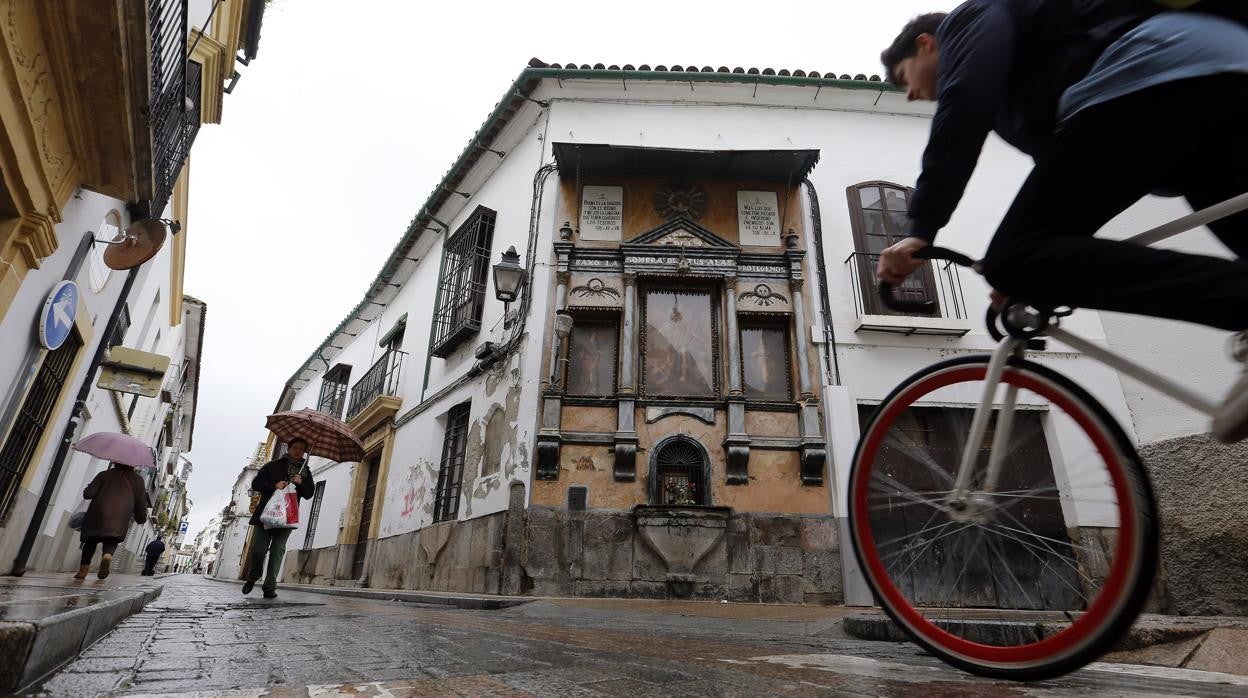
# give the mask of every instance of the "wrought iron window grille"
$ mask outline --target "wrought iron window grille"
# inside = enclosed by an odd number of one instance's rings
[[[303,550],[308,550],[312,548],[314,540],[322,502],[325,490],[326,482],[322,481],[315,483],[315,490],[310,511],[306,532],[302,547]]]
[[[82,343],[76,332],[72,332],[59,348],[47,353],[36,374],[33,382],[19,409],[12,427],[0,450],[0,522],[6,520],[20,484],[53,415],[54,410],[68,379],[70,370]]]
[[[202,75],[202,65],[187,59],[188,33],[188,3],[184,0],[148,0],[152,65],[150,117],[153,161],[153,196],[142,213],[146,216],[159,216],[167,205],[178,177],[199,129]]]
[[[360,413],[375,399],[380,396],[397,396],[399,388],[402,364],[407,353],[389,348],[382,356],[360,379],[351,389],[350,401],[346,419],[350,420]]]
[[[337,364],[323,376],[317,410],[335,417],[341,418],[346,404],[351,366],[343,364]]]
[[[458,347],[479,332],[490,266],[489,259],[496,218],[496,212],[479,206],[464,224],[447,239],[444,250],[429,354],[445,359]]]
[[[439,469],[435,497],[434,522],[440,522],[457,518],[462,483],[471,403],[463,403],[454,407],[448,412],[442,457]]]

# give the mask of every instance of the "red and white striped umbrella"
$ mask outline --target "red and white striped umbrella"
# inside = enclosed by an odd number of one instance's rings
[[[284,443],[296,438],[302,438],[307,442],[309,454],[340,462],[358,462],[364,458],[364,449],[362,443],[351,427],[341,420],[330,415],[315,410],[305,408],[268,415],[265,426],[270,430]]]

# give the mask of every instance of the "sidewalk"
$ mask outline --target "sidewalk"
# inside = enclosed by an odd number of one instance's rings
[[[1221,616],[1204,617],[1145,614],[1139,617],[1117,649],[1103,657],[1101,661],[1198,670],[1244,675],[1248,675],[1248,618]],[[989,645],[1006,634],[1015,642],[1019,636],[1040,638],[1037,633],[1048,634],[1066,624],[1053,613],[1018,611],[1004,613],[986,610],[979,612],[969,611],[972,617],[958,620],[958,634]],[[857,610],[844,619],[844,629],[850,636],[866,640],[908,642],[908,638],[896,624],[880,610]]]
[[[68,573],[44,573],[32,572],[20,577],[0,576],[0,658],[0,694],[9,694],[36,681],[55,670],[103,637],[126,618],[138,612],[160,595],[162,589],[156,578],[116,574],[103,581],[93,575],[84,580],[76,580]]]
[[[616,624],[627,615],[655,626],[688,627],[687,619],[696,619],[701,629],[713,632],[717,625],[769,635],[847,637],[873,641],[906,642],[910,640],[881,610],[856,607],[741,603],[645,599],[541,597],[339,587],[279,583],[279,589],[353,598],[444,605],[471,610],[511,609],[505,615],[545,617],[562,613],[601,614],[603,621]],[[1248,645],[1248,618],[1142,615],[1115,652],[1106,655],[1101,661],[1248,675],[1248,653],[1241,650]],[[999,611],[985,610],[961,621],[961,632],[988,644],[1002,634],[1035,633],[1037,628],[1061,624],[1063,615],[1050,612],[1008,612],[1005,620]],[[242,585],[239,581],[208,578],[214,581]]]

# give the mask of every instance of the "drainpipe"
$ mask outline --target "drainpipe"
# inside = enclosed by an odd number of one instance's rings
[[[27,563],[52,498],[82,414],[94,382],[94,376],[108,349],[108,341],[114,332],[120,315],[139,272],[136,266],[129,271],[112,313],[83,379],[69,419],[62,434],[50,471],[45,481],[38,501],[13,564],[10,574],[14,576],[22,576],[27,568]]]
[[[816,271],[821,291],[819,295],[824,332],[827,348],[824,357],[825,369],[829,371],[833,385],[841,385],[839,365],[839,358],[836,351],[836,341],[830,306],[820,209],[818,195],[812,182],[808,178],[803,180],[810,200],[814,242],[816,247],[817,267]]]

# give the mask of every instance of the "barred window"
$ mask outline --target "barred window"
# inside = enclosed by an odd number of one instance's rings
[[[317,410],[335,417],[341,418],[345,405],[351,368],[348,364],[337,364],[326,373],[323,379],[318,403]]]
[[[462,483],[469,419],[470,403],[464,403],[452,408],[448,413],[441,464],[438,475],[435,503],[435,522],[455,519],[457,515]]]
[[[315,489],[311,507],[304,542],[303,540],[302,550],[308,550],[313,547],[314,539],[326,483],[325,481],[320,481],[315,483]]]
[[[21,404],[12,427],[0,450],[0,522],[6,516],[28,467],[36,455],[37,448],[47,428],[55,418],[54,410],[70,376],[70,372],[82,344],[75,329],[59,348],[46,353],[32,384]]]
[[[496,216],[494,211],[479,206],[470,217],[446,242],[434,319],[434,327],[430,354],[444,359],[456,348],[479,331],[486,287],[490,251]]]

